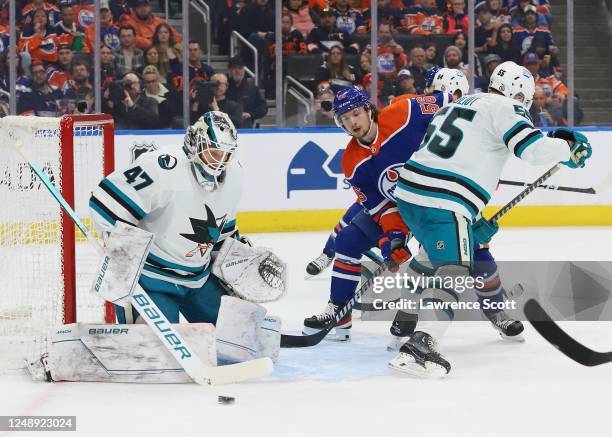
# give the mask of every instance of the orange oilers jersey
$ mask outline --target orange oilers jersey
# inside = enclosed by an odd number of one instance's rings
[[[356,138],[351,139],[343,155],[341,165],[347,181],[351,184],[357,196],[358,202],[362,204],[384,231],[399,230],[407,231],[405,225],[401,219],[396,204],[394,192],[400,169],[420,145],[430,121],[438,110],[452,101],[452,95],[444,93],[436,93],[429,96],[421,96],[409,99],[398,99],[378,113],[378,131],[375,139],[371,145],[363,145]]]

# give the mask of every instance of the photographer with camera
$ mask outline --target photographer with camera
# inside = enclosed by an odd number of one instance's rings
[[[193,81],[193,85],[191,93],[192,99],[192,104],[191,119],[192,123],[207,111],[220,111],[226,113],[230,118],[236,127],[241,127],[243,109],[241,104],[226,97],[226,93],[228,88],[228,79],[226,74],[218,73],[211,76],[211,81],[197,80]]]
[[[115,121],[115,127],[118,129],[153,129],[158,127],[159,120],[158,109],[158,104],[156,100],[145,95],[141,87],[141,78],[135,73],[129,72],[124,74],[121,80],[114,81],[110,83],[104,92],[103,112],[112,114]]]

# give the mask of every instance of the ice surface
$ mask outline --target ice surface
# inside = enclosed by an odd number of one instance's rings
[[[154,385],[75,383],[33,383],[24,375],[0,376],[0,415],[77,415],[77,432],[66,435],[101,436],[283,436],[386,436],[555,436],[602,435],[609,426],[609,401],[612,390],[612,364],[591,368],[582,367],[559,353],[527,325],[524,344],[504,343],[485,322],[463,322],[452,325],[441,348],[454,367],[448,378],[440,381],[416,380],[390,371],[386,364],[393,354],[385,351],[389,323],[355,320],[351,343],[324,342],[314,348],[283,350],[274,374],[264,380],[227,387],[202,387],[194,385]],[[493,242],[492,251],[498,260],[611,260],[612,229],[608,228],[503,229]],[[325,233],[288,234],[253,234],[254,243],[274,248],[289,264],[289,291],[284,301],[266,305],[272,313],[281,316],[284,330],[298,331],[303,318],[321,310],[326,302],[329,284],[329,273],[307,281],[303,279],[305,264],[319,254],[326,237]],[[572,335],[598,350],[612,350],[612,322],[570,322],[563,325]],[[217,405],[218,394],[237,397],[234,405]]]

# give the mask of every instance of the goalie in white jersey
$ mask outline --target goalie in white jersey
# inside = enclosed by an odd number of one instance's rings
[[[565,129],[559,129],[547,136],[533,126],[529,113],[535,88],[534,79],[528,70],[512,62],[506,62],[499,65],[492,74],[488,93],[465,96],[439,111],[433,119],[423,140],[421,147],[410,159],[400,173],[395,193],[402,218],[426,251],[438,277],[464,278],[469,275],[473,254],[473,230],[489,239],[496,229],[483,219],[473,222],[488,202],[496,188],[503,167],[511,154],[534,165],[561,163],[573,168],[583,167],[585,161],[591,154],[591,146],[582,134]],[[453,316],[452,311],[435,310],[435,322],[420,322],[411,338],[400,348],[400,355],[390,362],[391,367],[413,374],[436,373],[443,375],[450,371],[450,365],[436,350],[436,339],[442,335]],[[444,289],[429,288],[423,291],[420,301],[457,302],[460,294]]]
[[[237,328],[236,318],[255,320],[258,327],[264,324],[265,309],[254,303],[275,300],[284,293],[284,264],[268,250],[249,247],[239,235],[236,223],[236,210],[241,191],[241,165],[235,158],[238,147],[237,131],[226,113],[213,111],[205,114],[187,130],[183,144],[143,154],[126,169],[117,170],[102,180],[90,198],[90,207],[95,227],[102,234],[113,232],[116,222],[123,222],[155,234],[154,242],[144,264],[139,282],[172,324],[179,323],[179,313],[192,323],[211,323],[217,325],[217,347],[219,355],[226,355],[227,361],[239,361],[250,358],[243,351],[252,357],[260,355],[257,344],[242,344],[233,352],[219,350],[220,337],[229,336],[225,345],[239,343],[240,332],[221,333],[219,324],[231,330]],[[116,305],[118,322],[134,323],[139,314]],[[268,319],[277,335],[273,342],[280,344],[280,321]],[[238,253],[241,257],[241,263],[226,262]],[[228,290],[242,299],[227,298]]]

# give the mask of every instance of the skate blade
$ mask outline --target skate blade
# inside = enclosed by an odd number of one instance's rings
[[[444,367],[432,362],[426,362],[424,367],[417,363],[411,355],[407,354],[400,354],[388,363],[389,367],[402,373],[421,379],[441,379],[446,377],[447,373]]]
[[[329,332],[325,338],[325,340],[342,342],[343,341],[350,341],[351,335],[349,329],[345,328],[334,328]],[[313,335],[321,331],[318,329],[307,327],[304,326],[302,330],[302,335]]]
[[[525,339],[521,333],[518,334],[514,336],[510,336],[506,335],[501,332],[499,332],[500,337],[504,340],[509,342],[513,342],[520,343],[525,342]]]

